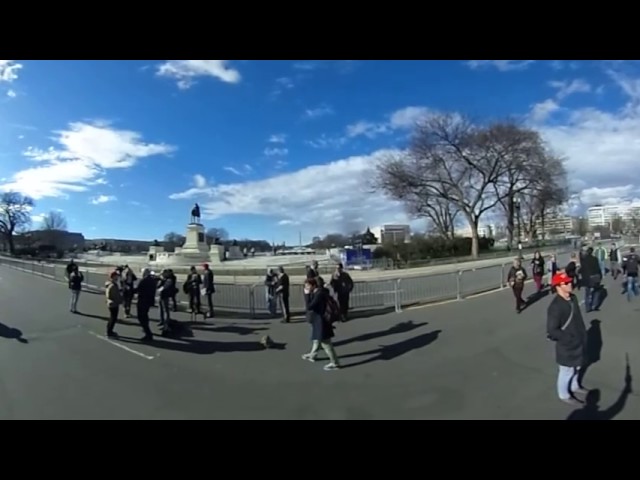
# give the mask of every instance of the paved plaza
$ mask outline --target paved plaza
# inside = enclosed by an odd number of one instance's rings
[[[566,419],[574,410],[558,401],[555,392],[556,369],[553,344],[545,339],[545,313],[550,297],[544,298],[516,316],[510,290],[498,291],[462,301],[417,308],[400,313],[359,318],[337,327],[336,346],[345,367],[340,371],[324,372],[323,362],[307,363],[299,357],[309,349],[309,326],[302,321],[287,325],[265,320],[217,319],[207,325],[196,325],[180,340],[157,338],[150,344],[139,343],[142,332],[135,319],[115,327],[122,338],[113,342],[104,338],[107,312],[102,294],[83,293],[78,306],[83,315],[68,313],[68,290],[64,284],[1,266],[0,275],[0,419],[478,419]],[[609,295],[600,311],[586,315],[587,323],[600,319],[602,346],[598,361],[587,371],[585,386],[600,389],[600,418],[640,419],[640,401],[635,393],[620,399],[625,377],[625,355],[629,355],[632,374],[640,376],[640,297],[629,303],[620,294],[620,286],[607,279]],[[266,333],[272,337],[278,348],[264,351],[258,341]],[[178,314],[178,320],[187,321],[186,314]]]

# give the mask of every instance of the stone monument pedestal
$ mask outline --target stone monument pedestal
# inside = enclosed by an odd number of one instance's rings
[[[209,257],[212,264],[219,264],[223,262],[225,258],[225,247],[222,245],[217,245],[215,244],[210,246],[209,253]]]
[[[228,258],[231,260],[236,260],[245,258],[240,248],[241,247],[237,245],[233,245],[229,247],[229,254]]]
[[[200,261],[207,262],[209,259],[209,248],[206,242],[204,225],[193,223],[187,226],[186,239],[184,244],[181,249],[180,256],[191,261]]]

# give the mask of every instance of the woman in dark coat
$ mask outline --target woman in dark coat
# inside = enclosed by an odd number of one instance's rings
[[[320,345],[328,356],[330,361],[324,368],[326,370],[335,370],[340,368],[339,361],[331,340],[334,336],[334,330],[332,325],[324,318],[327,302],[328,291],[324,286],[319,284],[316,278],[307,279],[304,289],[309,291],[309,302],[307,306],[307,320],[311,325],[311,332],[312,348],[309,353],[302,355],[302,359],[314,362],[316,359]]]

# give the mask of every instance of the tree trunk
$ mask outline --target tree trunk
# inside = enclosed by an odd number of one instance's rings
[[[15,247],[13,235],[12,233],[8,233],[6,239],[7,237],[7,239],[9,250],[10,255],[13,256],[15,253]]]
[[[543,244],[544,244],[546,234],[545,229],[545,210],[543,207],[540,212],[541,226],[541,236]]]
[[[514,198],[511,194],[507,200],[507,244],[510,250],[513,248],[514,235],[515,225],[515,209]]]
[[[479,240],[478,227],[478,223],[477,219],[470,219],[469,222],[471,230],[472,238],[471,255],[473,259],[477,259],[479,256]]]

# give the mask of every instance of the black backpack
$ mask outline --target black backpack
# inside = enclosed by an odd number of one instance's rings
[[[634,253],[627,255],[626,270],[627,273],[636,274],[638,273],[638,256]]]
[[[326,305],[324,315],[324,320],[328,322],[329,324],[333,324],[341,320],[342,317],[339,306],[335,299],[330,295],[326,295]]]

